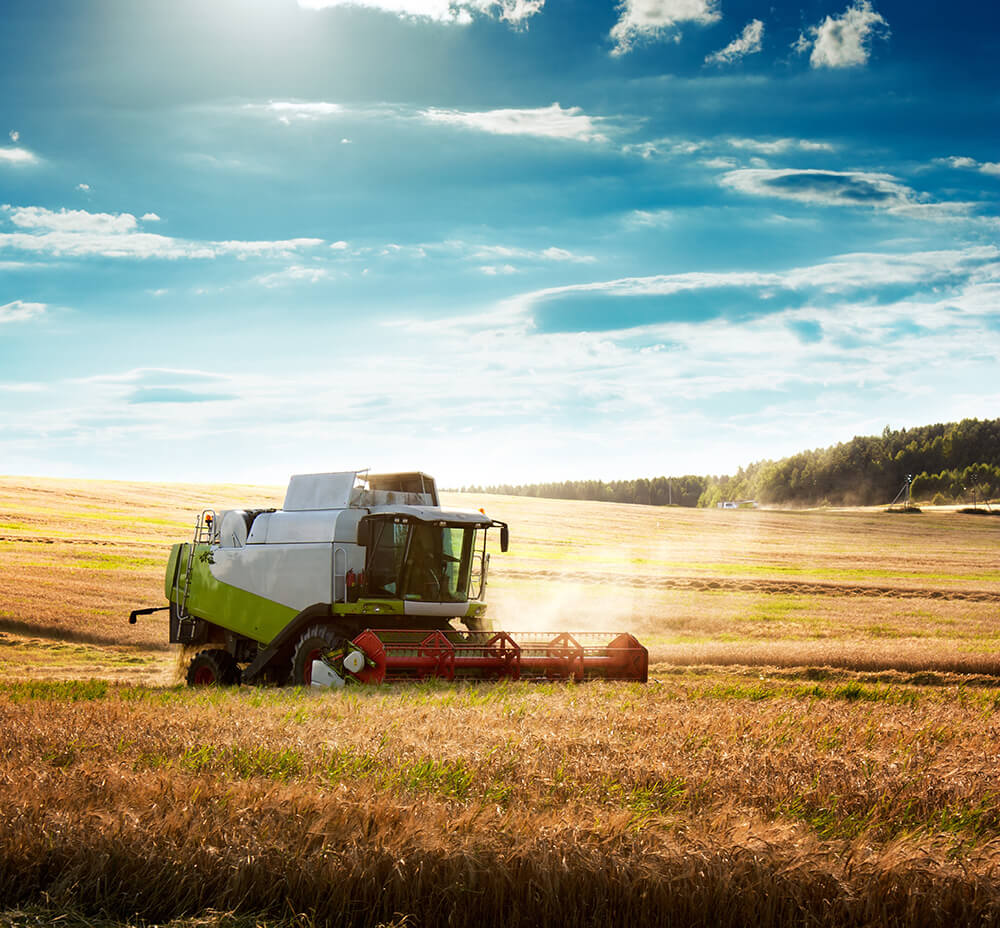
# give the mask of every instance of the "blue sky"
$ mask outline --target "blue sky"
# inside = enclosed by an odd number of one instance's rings
[[[445,485],[733,471],[738,465],[893,427],[1000,414],[1000,77],[1000,13],[995,3],[692,0],[563,3],[558,0],[172,0],[80,2],[6,0],[0,43],[0,472],[85,477],[283,482],[289,473],[362,467],[427,469]]]

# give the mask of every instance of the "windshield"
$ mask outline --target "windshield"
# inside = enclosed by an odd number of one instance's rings
[[[458,526],[379,519],[374,526],[367,570],[369,595],[432,602],[464,602],[468,600],[475,530],[474,526]]]

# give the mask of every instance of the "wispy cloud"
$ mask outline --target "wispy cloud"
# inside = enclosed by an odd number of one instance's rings
[[[297,264],[276,272],[255,276],[252,281],[268,288],[303,283],[314,284],[331,278],[331,272],[327,269],[322,267],[301,265]]]
[[[670,209],[656,209],[652,210],[634,210],[628,213],[624,218],[625,225],[637,228],[653,228],[662,227],[672,224],[675,220],[675,214]]]
[[[39,159],[30,151],[21,147],[0,147],[0,164],[23,165],[36,163]]]
[[[104,373],[75,379],[71,382],[78,384],[124,385],[136,388],[140,386],[175,386],[194,382],[215,383],[229,382],[228,376],[194,368],[140,367],[116,373]]]
[[[577,254],[569,250],[554,246],[536,250],[510,246],[496,245],[474,244],[458,241],[443,242],[444,247],[466,252],[467,256],[474,260],[493,259],[521,259],[525,260],[588,263],[596,260],[591,256]],[[435,246],[423,246],[430,249]]]
[[[710,155],[716,158],[728,156],[732,149],[762,154],[774,155],[797,151],[804,152],[835,151],[835,146],[828,142],[804,138],[785,137],[773,138],[748,138],[716,136],[697,139],[666,137],[625,144],[621,150],[627,154],[636,154],[645,159],[658,158],[680,158],[697,154],[702,156],[702,162],[712,167],[712,162],[706,161],[704,157]]]
[[[361,7],[377,10],[404,18],[429,21],[447,24],[468,25],[477,15],[502,20],[520,26],[528,19],[542,10],[545,0],[298,0],[300,7],[317,10],[348,6]]]
[[[783,304],[774,298],[781,292],[824,298],[853,296],[868,301],[883,288],[909,288],[914,292],[931,290],[959,281],[978,285],[987,280],[1000,280],[1000,247],[989,245],[950,250],[895,253],[869,252],[844,254],[823,262],[776,272],[742,271],[718,272],[696,272],[621,278],[546,288],[521,294],[505,301],[488,313],[432,322],[415,321],[404,324],[421,329],[471,331],[513,328],[531,332],[533,313],[540,307],[573,296],[598,295],[614,298],[668,297],[699,291],[746,291],[748,303],[764,314],[770,313],[768,300],[776,310]],[[609,313],[609,329],[630,327],[624,320]]]
[[[900,214],[919,215],[929,219],[942,219],[967,215],[975,204],[955,202],[937,202],[905,185],[891,174],[870,172],[793,169],[745,168],[726,172],[719,182],[724,186],[748,195],[777,197],[811,205],[860,207]]]
[[[480,267],[481,272],[489,276],[495,276],[503,274],[513,274],[517,272],[517,268],[510,264],[504,264],[502,265],[485,265]]]
[[[874,10],[869,0],[858,0],[839,17],[828,16],[817,26],[813,26],[800,35],[793,47],[801,54],[811,49],[810,64],[813,68],[839,68],[863,66],[869,61],[872,38],[887,39],[890,34],[888,22]]]
[[[47,304],[36,302],[26,302],[19,299],[0,306],[0,324],[24,321],[44,314],[47,308]]]
[[[290,101],[271,101],[264,104],[244,104],[243,109],[268,113],[277,116],[278,120],[288,126],[294,120],[309,121],[343,115],[346,110],[342,104],[324,101],[308,101],[304,102]]]
[[[950,156],[935,159],[935,163],[945,165],[956,169],[971,170],[990,175],[1000,176],[1000,162],[981,162],[969,157],[961,156]]]
[[[731,138],[727,139],[728,145],[733,148],[754,151],[764,154],[781,154],[792,150],[807,151],[833,151],[833,146],[829,143],[805,139],[788,137],[775,139]]]
[[[607,117],[589,116],[579,107],[563,107],[557,102],[545,107],[513,108],[473,111],[432,107],[416,108],[407,105],[386,103],[357,105],[320,101],[271,101],[267,103],[242,104],[242,110],[276,116],[279,122],[289,125],[294,121],[329,119],[346,116],[354,119],[395,120],[404,122],[415,120],[431,126],[458,127],[495,135],[528,136],[589,142],[606,142],[613,121]],[[340,138],[340,144],[352,144],[352,139]]]
[[[474,263],[489,262],[478,269],[487,274],[514,273],[525,265],[542,266],[553,263],[568,263],[589,264],[597,260],[594,256],[577,252],[557,245],[534,247],[471,241],[459,239],[448,239],[443,241],[410,244],[388,243],[350,243],[342,241],[332,243],[330,260],[341,262],[361,260],[367,262],[380,259],[409,262],[433,259]],[[315,281],[329,275],[315,266],[292,266],[283,271],[257,278],[260,283],[285,283],[306,280]]]
[[[676,30],[679,24],[688,23],[707,25],[718,21],[721,17],[717,0],[624,0],[619,5],[620,17],[609,34],[614,43],[612,55],[621,55],[630,51],[637,43],[660,40],[670,35],[679,40],[679,34]]]
[[[627,143],[622,147],[622,151],[627,154],[636,154],[645,159],[650,159],[656,157],[673,157],[693,154],[707,147],[709,143],[705,140],[678,139],[669,137],[665,137],[634,143]]]
[[[764,24],[761,20],[755,19],[745,26],[740,36],[735,39],[722,49],[709,55],[705,59],[706,64],[726,64],[739,60],[748,55],[761,52],[764,29]]]
[[[20,207],[4,205],[0,210],[19,232],[0,232],[0,249],[10,249],[59,256],[83,257],[96,255],[116,258],[159,259],[206,259],[227,255],[242,258],[254,256],[289,256],[324,243],[321,239],[305,238],[271,241],[192,241],[144,232],[135,216],[128,213],[112,214],[63,209],[56,211],[34,206]]]
[[[520,135],[590,142],[603,142],[609,140],[602,128],[607,119],[587,115],[578,107],[563,108],[557,101],[548,107],[528,109],[500,109],[477,112],[431,108],[420,112],[420,116],[427,122],[461,127],[498,135]]]

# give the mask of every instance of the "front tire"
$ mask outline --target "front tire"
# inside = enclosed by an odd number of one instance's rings
[[[199,652],[191,661],[188,667],[186,681],[189,686],[197,686],[220,685],[225,686],[238,685],[240,681],[240,670],[234,658],[229,652],[222,649],[215,648]]]
[[[311,686],[312,662],[339,645],[346,645],[346,639],[328,625],[316,625],[306,630],[300,638],[293,652],[291,677],[289,682],[293,685]]]

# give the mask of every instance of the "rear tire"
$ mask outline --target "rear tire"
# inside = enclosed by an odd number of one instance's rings
[[[222,686],[238,685],[240,681],[240,670],[233,656],[223,649],[214,648],[199,652],[190,662],[187,672],[186,681],[189,686],[223,685]]]
[[[291,676],[289,681],[292,685],[311,686],[311,676],[312,662],[328,651],[341,644],[346,644],[346,639],[333,628],[327,625],[317,625],[309,628],[302,634],[293,651]]]

